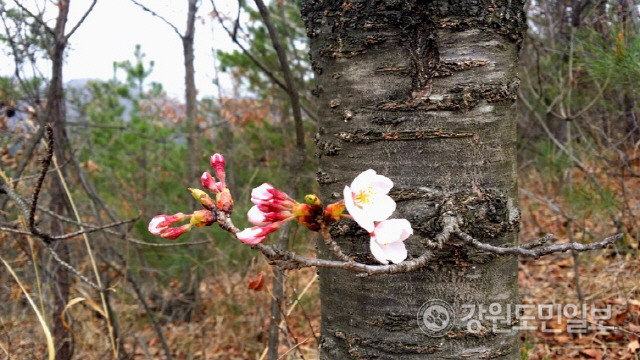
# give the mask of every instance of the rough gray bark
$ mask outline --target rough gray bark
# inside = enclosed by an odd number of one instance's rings
[[[518,222],[516,176],[514,103],[519,82],[516,73],[518,48],[525,25],[522,0],[502,1],[498,0],[374,1],[308,0],[302,3],[302,13],[311,41],[311,55],[320,103],[317,148],[320,164],[318,179],[322,198],[327,202],[341,198],[342,190],[359,173],[371,167],[395,182],[391,195],[399,204],[395,216],[410,219],[415,235],[406,241],[410,259],[421,255],[426,240],[433,239],[442,229],[443,214],[452,212],[465,221],[462,230],[480,240],[495,245],[513,245],[517,238]],[[467,314],[462,305],[517,304],[517,259],[509,257],[497,258],[468,249],[456,242],[448,242],[428,267],[413,273],[363,277],[341,270],[321,269],[322,331],[320,353],[321,359],[490,359],[514,359],[519,357],[518,334],[493,332],[490,323],[482,323],[489,329],[481,334],[471,334],[459,320],[445,337],[429,337],[419,329],[417,317],[420,306],[428,300],[441,299],[451,304],[459,317]],[[370,255],[368,233],[347,220],[332,228],[332,236],[359,261],[376,262]],[[331,257],[322,243],[318,243],[318,257]]]

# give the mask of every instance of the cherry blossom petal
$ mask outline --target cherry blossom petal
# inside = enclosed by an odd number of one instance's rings
[[[260,226],[264,226],[268,224],[267,220],[266,222],[266,217],[264,212],[259,210],[258,206],[253,206],[248,212],[247,214],[249,222],[250,222],[255,225]]]
[[[255,203],[254,199],[259,200],[257,199],[264,200],[269,200],[273,198],[273,196],[270,190],[274,189],[274,188],[271,184],[267,183],[264,183],[258,187],[253,189],[251,193],[252,203],[253,201],[255,205]]]
[[[386,245],[382,245],[382,249],[384,250],[386,258],[392,262],[397,264],[403,261],[407,258],[408,253],[404,243],[402,242],[398,242],[392,243]]]
[[[376,176],[376,172],[372,169],[368,169],[357,176],[352,182],[351,186],[352,190],[356,193],[362,190],[367,188],[371,183],[371,179]]]
[[[377,223],[373,232],[376,240],[380,245],[385,245],[403,241],[413,234],[413,230],[409,221],[405,219],[391,219]]]
[[[374,223],[371,215],[367,214],[364,210],[356,205],[354,201],[352,192],[349,186],[346,186],[343,192],[345,204],[346,208],[349,213],[358,224],[360,226],[369,232],[372,232],[374,229]],[[394,208],[395,210],[395,203]]]
[[[380,244],[376,241],[374,237],[371,237],[370,242],[370,249],[372,253],[372,254],[377,261],[383,264],[388,264],[386,253]]]
[[[263,228],[257,227],[251,227],[253,228],[248,228],[235,234],[237,238],[244,243],[254,245],[252,244],[257,244],[263,242],[266,238],[266,234],[264,234]]]
[[[388,264],[388,260],[394,263],[399,263],[405,260],[408,254],[404,242],[398,242],[387,244],[381,244],[377,242],[375,237],[372,237],[370,241],[370,247],[372,254],[376,259],[378,261],[383,264]]]
[[[166,217],[165,215],[158,215],[153,218],[150,222],[148,228],[149,232],[154,235],[160,235],[160,234],[163,230],[167,229],[168,226],[157,226],[160,224],[165,221]]]
[[[396,203],[390,196],[386,195],[379,195],[376,199],[372,204],[362,207],[363,213],[372,221],[383,221],[389,218],[393,213],[396,209]]]
[[[388,177],[381,175],[375,175],[371,178],[370,182],[370,186],[371,186],[377,189],[382,194],[387,194],[392,187],[393,187],[393,183]]]

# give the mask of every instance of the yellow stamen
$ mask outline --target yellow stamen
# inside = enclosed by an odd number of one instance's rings
[[[375,200],[377,193],[372,186],[370,186],[365,189],[362,190],[354,196],[355,203],[359,203],[359,205],[367,205],[372,204]]]

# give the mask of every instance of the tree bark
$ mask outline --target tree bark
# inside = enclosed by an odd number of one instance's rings
[[[197,173],[199,156],[197,152],[198,148],[197,144],[198,136],[197,107],[195,80],[194,54],[195,19],[198,8],[197,0],[188,0],[188,8],[187,25],[185,33],[181,36],[185,68],[185,90],[186,112],[187,144],[187,181],[190,182],[195,178],[199,178],[199,174]]]
[[[67,145],[67,138],[65,126],[65,111],[62,74],[64,54],[67,43],[65,32],[69,9],[69,0],[63,0],[58,3],[59,10],[54,31],[54,42],[49,52],[52,62],[52,75],[47,94],[47,99],[43,126],[49,122],[53,130],[55,155],[61,162],[65,157],[65,149]],[[53,318],[54,327],[53,331],[56,348],[56,359],[66,360],[72,358],[72,339],[60,320],[68,301],[70,293],[70,281],[67,270],[58,265],[55,272],[55,287],[53,291],[55,295]],[[51,200],[50,207],[53,212],[63,215],[68,213],[70,206],[59,177],[55,176],[51,188]],[[60,241],[55,244],[54,248],[62,260],[69,263],[70,259],[68,244],[64,241]],[[64,232],[61,223],[56,219],[52,219],[51,235],[59,235]]]
[[[340,200],[344,188],[362,171],[371,168],[393,180],[395,185],[391,193],[398,206],[394,216],[409,219],[415,234],[406,241],[410,259],[421,255],[426,243],[442,231],[444,214],[455,214],[462,222],[462,230],[485,242],[495,245],[513,245],[517,241],[518,222],[515,149],[516,133],[514,106],[519,81],[516,74],[519,45],[526,26],[522,0],[502,1],[498,0],[370,1],[307,0],[302,2],[302,13],[311,43],[311,55],[319,97],[317,151],[321,163],[318,175],[321,196],[327,202]],[[519,303],[517,287],[517,259],[510,257],[496,258],[464,247],[454,239],[447,241],[427,267],[413,273],[363,277],[342,270],[320,269],[320,292],[322,304],[322,338],[319,351],[322,359],[372,358],[387,359],[519,359],[518,331],[509,331],[515,324],[514,316],[509,317],[495,330],[490,322],[480,321],[486,331],[473,334],[460,319],[469,312],[462,305],[487,306],[495,302],[505,308]],[[431,337],[421,330],[417,319],[420,306],[434,298],[448,302],[458,317],[449,331],[441,337]],[[346,251],[359,260],[375,264],[369,249],[369,234],[347,219],[331,228],[332,235]],[[318,257],[331,258],[330,252],[319,241]]]

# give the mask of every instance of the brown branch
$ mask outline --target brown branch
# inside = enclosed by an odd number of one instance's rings
[[[11,179],[11,183],[15,188],[19,182],[38,178],[42,175],[40,173],[32,175],[26,176],[24,176],[19,178],[15,178]],[[57,172],[58,169],[63,169],[70,161],[68,158],[65,162],[56,167],[51,168],[51,166],[47,171],[47,173]]]
[[[90,226],[84,229],[74,232],[52,237],[54,241],[69,239],[82,234],[91,233],[107,229],[108,228],[119,226],[127,223],[131,223],[136,221],[140,218],[132,218],[134,219],[129,219],[115,222],[99,226],[94,226],[88,225]]]
[[[12,1],[23,11],[28,15],[34,19],[37,23],[44,27],[47,32],[51,35],[55,37],[55,34],[53,30],[42,20],[41,16],[36,15],[34,14],[16,0]]]
[[[355,261],[343,252],[339,245],[332,238],[327,227],[324,223],[321,225],[321,229],[320,233],[323,239],[325,244],[328,248],[338,259],[347,263],[351,263]]]
[[[26,219],[28,219],[30,215],[30,211],[23,199],[7,184],[3,180],[0,184],[0,190],[7,194],[8,197],[15,202],[22,215]],[[29,233],[42,239],[46,243],[51,243],[51,236],[41,231],[36,227],[34,225],[34,229],[30,229]]]
[[[554,237],[551,233],[541,238],[522,245],[521,244],[520,248],[525,249],[531,249],[539,247],[545,244]]]
[[[68,41],[69,39],[82,24],[86,19],[93,9],[97,2],[97,0],[93,0],[91,5],[78,22],[65,37],[65,41]]]
[[[82,281],[90,286],[99,292],[111,291],[110,289],[106,289],[99,286],[90,280],[74,267],[60,258],[60,257],[53,249],[49,244],[45,244],[45,246],[51,254],[54,260],[70,272],[78,277]]]
[[[179,242],[167,243],[151,243],[142,241],[132,238],[127,237],[123,239],[132,243],[152,247],[167,247],[190,246],[207,244],[211,244],[213,242],[210,240],[197,241],[177,243]],[[114,231],[113,234],[117,234]]]
[[[517,255],[538,258],[545,255],[572,250],[580,252],[604,248],[612,244],[623,237],[623,234],[619,234],[609,237],[597,242],[585,245],[576,243],[555,244],[540,248],[532,249],[520,246],[521,247],[501,247],[488,244],[479,241],[461,230],[457,230],[455,233],[458,238],[478,249],[498,255]]]
[[[158,18],[173,29],[173,30],[181,39],[183,36],[177,27],[170,22],[165,18],[152,10],[144,5],[140,3],[135,0],[131,0],[133,3],[141,8],[145,11]]]
[[[33,233],[29,231],[14,229],[15,228],[0,227],[0,231],[9,232],[24,235],[28,236],[33,235]]]

